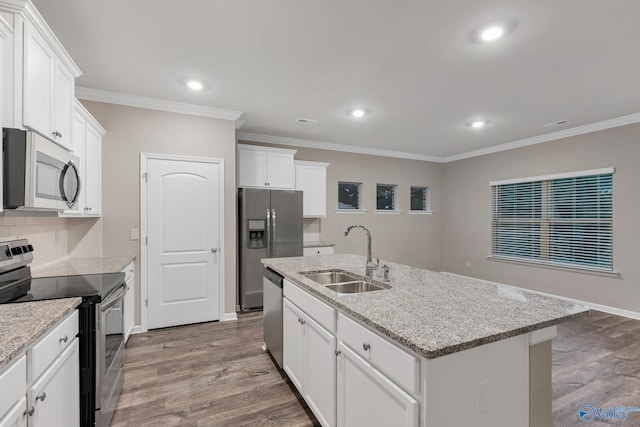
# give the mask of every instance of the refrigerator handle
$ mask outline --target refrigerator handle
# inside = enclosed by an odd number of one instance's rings
[[[272,225],[271,254],[271,258],[275,258],[276,256],[275,252],[276,244],[275,246],[276,228],[276,210],[272,208]]]
[[[266,241],[267,257],[271,259],[272,232],[271,234],[271,210],[267,208],[266,213],[266,231],[267,243]]]

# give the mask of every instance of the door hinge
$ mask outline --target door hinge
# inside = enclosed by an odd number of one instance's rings
[[[148,174],[147,172],[143,172],[142,175],[143,179],[144,177],[145,182],[148,182]]]
[[[148,236],[145,236],[145,244],[148,245]]]
[[[148,299],[145,299],[145,305],[148,309]]]

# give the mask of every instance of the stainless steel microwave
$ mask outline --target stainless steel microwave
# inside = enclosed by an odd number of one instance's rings
[[[47,210],[63,210],[73,208],[78,202],[80,191],[80,179],[78,158],[70,152],[53,142],[31,131],[26,131],[18,129],[3,128],[3,203],[4,209]]]

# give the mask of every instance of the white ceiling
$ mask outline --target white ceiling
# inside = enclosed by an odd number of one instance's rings
[[[183,0],[179,2],[164,0],[32,0],[83,72],[77,86],[245,112],[241,132],[393,151],[445,158],[491,147],[640,112],[640,1],[636,0],[446,0]],[[511,20],[513,28],[509,35],[491,44],[478,43],[471,35],[480,26],[499,19]],[[200,93],[186,89],[185,81],[199,78],[206,86]],[[492,122],[480,131],[469,128],[466,123],[481,118]],[[349,117],[348,109],[364,108],[370,113],[360,120]],[[548,129],[541,125],[560,120],[570,120],[569,124]],[[320,120],[318,124],[297,124],[298,117]]]

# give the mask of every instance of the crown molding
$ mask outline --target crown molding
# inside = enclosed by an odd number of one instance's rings
[[[82,87],[77,87],[75,91],[76,97],[84,100],[108,103],[141,108],[199,116],[233,121],[238,122],[243,112],[191,104],[135,95],[114,92]]]
[[[103,136],[107,133],[103,126],[97,121],[80,101],[76,98],[74,101],[74,108],[76,112],[82,116],[85,120],[85,121],[89,122],[92,127],[97,130],[100,135]]]
[[[238,132],[237,137],[238,141],[244,141],[257,142],[307,148],[371,155],[396,158],[442,163],[444,158],[417,154],[382,149],[331,143],[302,139],[272,136],[260,134],[242,132]]]
[[[510,142],[446,157],[443,158],[443,162],[446,163],[470,158],[499,152],[523,147],[561,139],[599,131],[621,126],[638,123],[640,122],[640,113],[636,113],[630,115],[619,117],[576,127]]]

